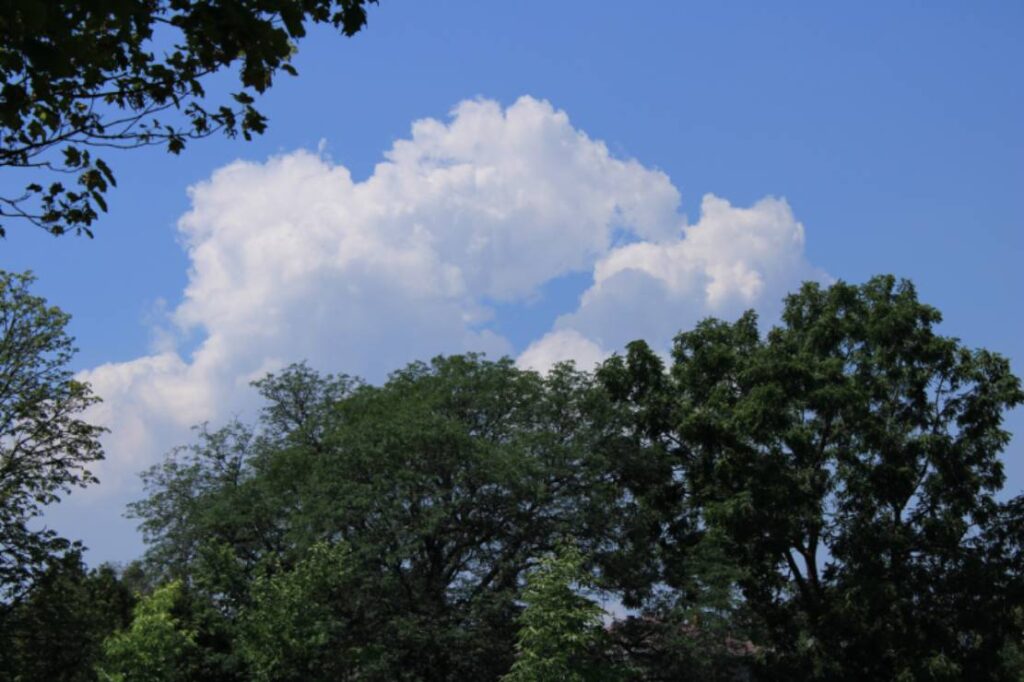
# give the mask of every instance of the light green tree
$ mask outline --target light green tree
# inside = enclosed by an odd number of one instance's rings
[[[159,588],[136,605],[130,627],[111,636],[104,642],[104,656],[97,672],[102,682],[171,682],[191,680],[191,662],[197,650],[196,633],[184,626],[174,612],[182,599],[182,583],[172,582]]]
[[[547,557],[529,576],[523,597],[526,607],[520,615],[516,660],[509,673],[502,678],[503,682],[590,682],[619,679],[614,668],[601,662],[599,658],[606,641],[603,619],[604,612],[599,605],[580,592],[594,587],[591,575],[583,568],[584,557],[576,547],[562,546],[555,555]]]

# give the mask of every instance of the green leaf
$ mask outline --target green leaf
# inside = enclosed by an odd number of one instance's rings
[[[109,166],[101,159],[96,159],[95,162],[96,167],[101,171],[111,185],[116,187],[116,180]]]

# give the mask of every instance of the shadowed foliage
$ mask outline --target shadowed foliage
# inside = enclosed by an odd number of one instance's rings
[[[366,7],[377,0],[213,0],[197,2],[182,0],[4,0],[0,5],[0,165],[5,171],[5,187],[22,186],[22,191],[0,195],[0,237],[11,220],[25,220],[53,234],[77,233],[92,236],[92,224],[107,207],[106,193],[117,183],[112,169],[97,153],[162,144],[170,153],[181,153],[187,142],[219,133],[248,138],[265,130],[268,121],[255,107],[255,97],[269,88],[280,71],[295,75],[291,60],[309,24],[330,24],[349,37],[366,26]],[[229,69],[237,73],[239,88],[221,103],[209,104],[206,89],[210,75]]]

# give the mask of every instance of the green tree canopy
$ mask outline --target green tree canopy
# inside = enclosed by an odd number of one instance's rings
[[[351,37],[367,24],[366,6],[377,0],[216,0],[197,2],[178,0],[6,0],[0,4],[0,167],[6,168],[8,187],[21,180],[24,191],[0,196],[0,237],[10,219],[24,219],[56,235],[72,232],[92,235],[91,225],[107,207],[105,195],[116,179],[110,167],[96,154],[97,150],[126,149],[163,144],[171,153],[179,153],[188,141],[218,133],[247,138],[265,131],[266,119],[254,106],[254,96],[269,88],[279,71],[296,74],[290,60],[309,23],[330,24]],[[208,104],[205,88],[209,75],[237,67],[240,88],[222,103]]]
[[[49,559],[44,571],[38,575],[23,598],[0,613],[0,679],[28,682],[93,682],[96,678],[93,668],[101,653],[104,640],[114,631],[126,627],[130,622],[135,599],[111,565],[87,571],[79,552],[72,551]]]
[[[751,313],[731,323],[710,319],[677,337],[669,364],[640,341],[590,375],[563,364],[545,376],[472,354],[405,366],[379,387],[294,366],[256,383],[267,404],[256,423],[199,429],[197,440],[145,474],[147,497],[131,506],[148,540],[146,580],[187,585],[176,629],[195,636],[193,679],[414,680],[591,679],[620,672],[629,679],[778,680],[1019,680],[1024,651],[1024,496],[1001,503],[995,495],[1004,483],[1000,453],[1009,440],[1001,419],[1024,395],[1005,358],[939,334],[939,312],[920,302],[911,284],[880,276],[864,284],[807,285],[787,299],[781,323],[763,335]],[[589,586],[629,610],[603,628]]]
[[[877,277],[861,287],[840,282],[826,289],[811,283],[787,299],[782,324],[762,338],[752,313],[731,324],[712,319],[677,337],[670,370],[641,342],[605,365],[600,374],[611,392],[633,410],[637,452],[650,463],[628,484],[638,504],[656,508],[659,517],[633,555],[668,585],[687,587],[692,549],[709,531],[723,539],[738,573],[737,588],[764,625],[765,674],[802,679],[1000,679],[998,659],[1009,613],[1008,571],[993,552],[992,535],[1008,517],[993,495],[1004,484],[1000,453],[1010,438],[1002,426],[1003,413],[1024,397],[1005,359],[991,352],[970,349],[938,333],[939,311],[918,301],[914,287],[891,277]]]
[[[146,475],[149,497],[132,507],[150,541],[149,561],[155,573],[195,581],[228,613],[253,609],[276,622],[289,614],[287,596],[305,584],[312,549],[323,543],[345,545],[348,592],[322,604],[329,612],[316,617],[337,652],[358,648],[363,654],[359,679],[497,679],[512,664],[517,598],[525,570],[570,532],[593,538],[608,521],[607,506],[596,501],[611,489],[596,458],[598,441],[614,436],[617,423],[603,411],[608,404],[589,376],[565,366],[546,378],[516,368],[510,360],[491,362],[476,356],[456,356],[412,365],[393,374],[383,386],[372,387],[344,378],[318,376],[300,365],[257,384],[269,404],[256,428],[234,425],[218,432],[202,432],[196,446],[178,452]],[[301,678],[311,673],[301,667],[274,675]],[[289,575],[264,583],[256,578],[276,571]]]

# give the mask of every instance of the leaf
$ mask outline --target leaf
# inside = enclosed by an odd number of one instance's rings
[[[96,159],[95,163],[96,167],[100,170],[112,186],[117,186],[116,180],[111,170],[107,164],[101,159]]]
[[[94,190],[90,192],[93,199],[97,204],[103,212],[107,212],[108,208],[107,204],[104,198],[100,192]]]
[[[294,38],[298,38],[305,35],[305,29],[303,25],[303,14],[294,4],[286,3],[281,8],[281,17],[290,36]]]
[[[64,149],[64,157],[66,165],[73,168],[81,165],[82,161],[82,156],[80,150],[73,146],[69,146]]]

